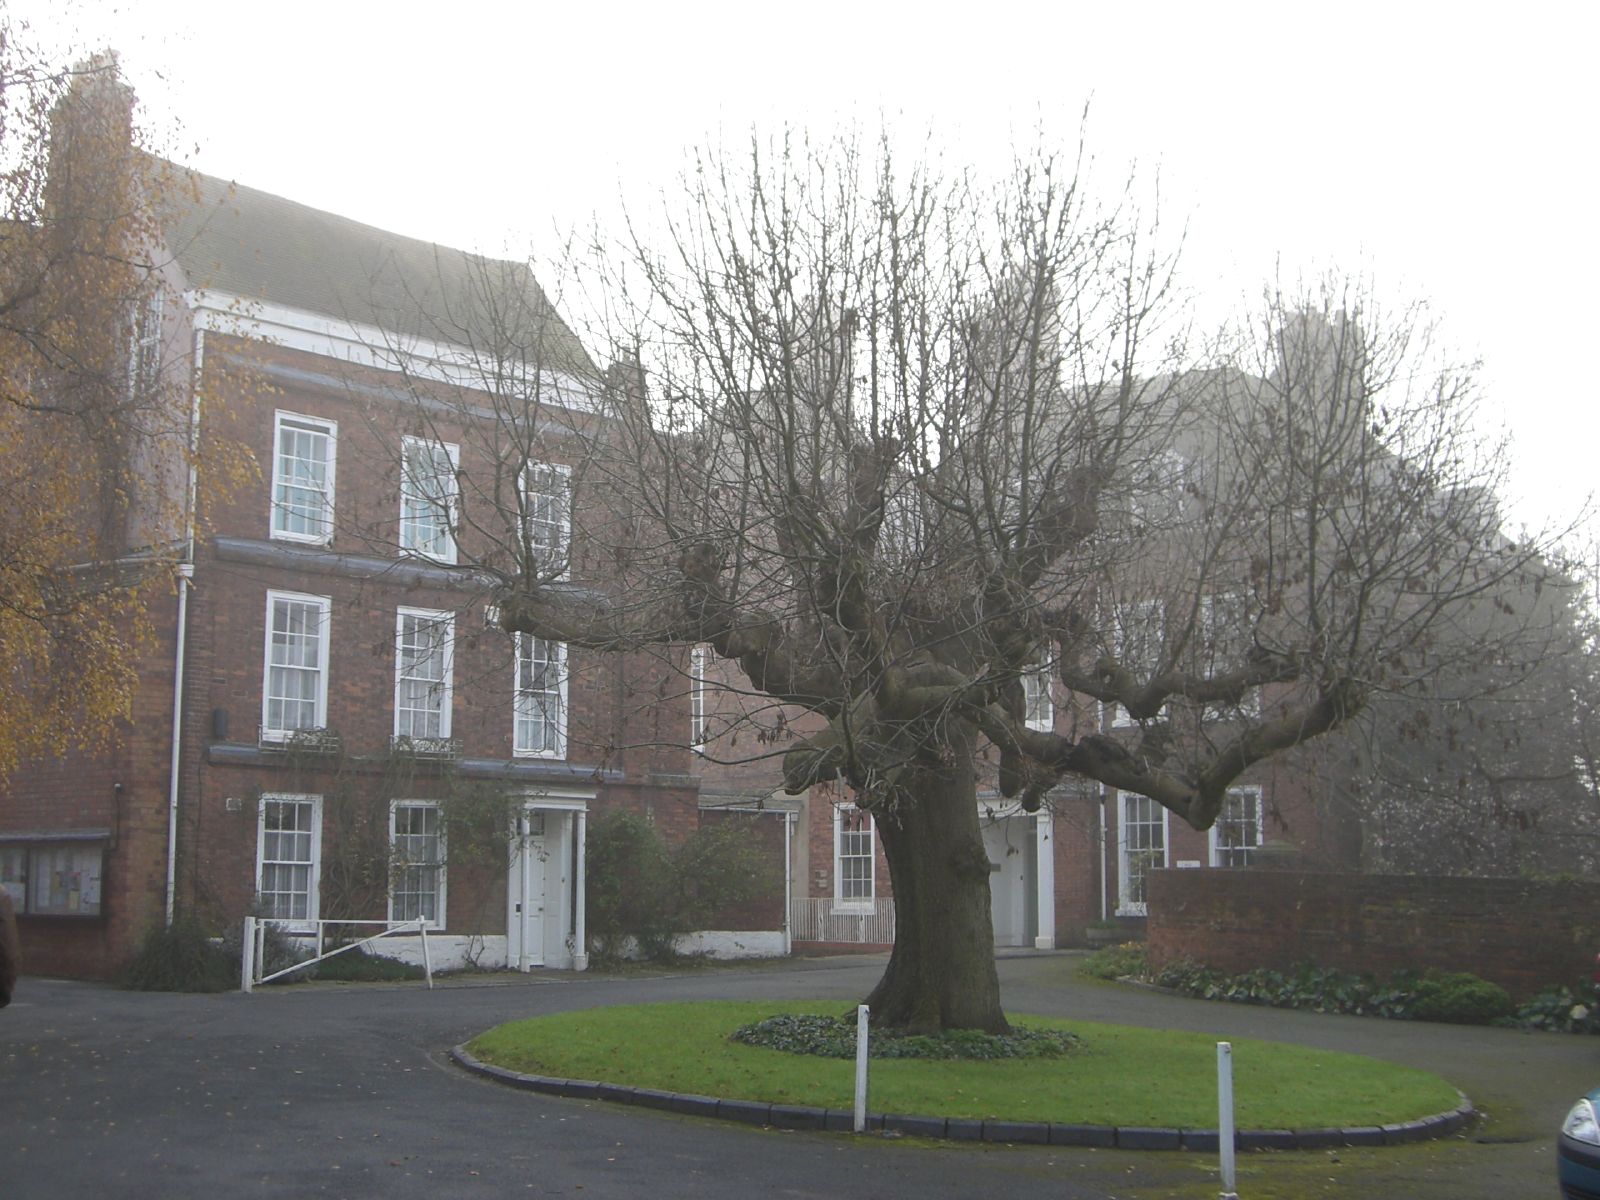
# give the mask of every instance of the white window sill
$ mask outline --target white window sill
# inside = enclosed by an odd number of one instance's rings
[[[1120,917],[1147,917],[1147,905],[1125,905],[1119,907],[1115,910],[1114,915]]]
[[[269,535],[270,540],[289,542],[302,545],[325,547],[330,547],[333,540],[332,534],[311,536],[294,534],[282,531],[272,530]]]

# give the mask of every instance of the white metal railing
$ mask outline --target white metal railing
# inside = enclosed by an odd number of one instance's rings
[[[791,900],[790,913],[791,939],[797,941],[892,945],[895,935],[895,911],[893,898],[879,898],[869,907],[844,907],[831,898],[796,897]]]
[[[241,991],[248,993],[256,986],[293,973],[345,952],[364,947],[381,938],[398,933],[415,932],[419,934],[426,982],[430,990],[433,986],[427,922],[424,918],[399,923],[381,920],[316,920],[315,949],[313,956],[267,975],[259,974],[265,962],[265,940],[268,926],[285,924],[247,915],[244,919],[242,944]],[[324,952],[325,928],[331,926],[383,926],[378,932],[359,941],[347,943]]]

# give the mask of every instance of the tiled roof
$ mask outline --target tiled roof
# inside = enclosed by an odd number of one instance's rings
[[[192,285],[382,329],[395,334],[458,344],[493,358],[520,349],[531,361],[541,341],[539,366],[587,376],[596,369],[575,334],[555,310],[526,264],[488,258],[392,233],[272,194],[193,172],[194,190],[176,188],[184,197],[167,223],[169,244]]]

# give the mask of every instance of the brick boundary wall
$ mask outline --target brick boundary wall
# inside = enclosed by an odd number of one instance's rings
[[[1600,883],[1587,881],[1539,882],[1520,879],[1364,875],[1257,869],[1169,870],[1153,871],[1148,878],[1147,948],[1153,965],[1188,959],[1231,974],[1258,968],[1286,969],[1302,962],[1387,977],[1400,969],[1467,971],[1503,986],[1519,1002],[1550,985],[1587,983],[1600,947]]]

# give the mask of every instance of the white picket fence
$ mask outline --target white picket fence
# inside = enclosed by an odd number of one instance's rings
[[[881,898],[875,901],[871,909],[840,910],[832,898],[793,897],[790,904],[791,938],[795,941],[892,945],[895,934],[895,911],[893,898]]]

